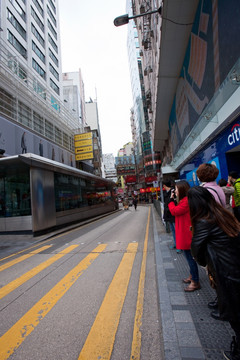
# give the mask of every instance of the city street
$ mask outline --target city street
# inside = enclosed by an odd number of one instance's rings
[[[65,359],[109,359],[114,360],[141,359],[163,359],[161,352],[163,350],[159,315],[152,219],[151,212],[153,208],[149,206],[139,206],[136,211],[131,206],[127,212],[123,210],[40,242],[29,241],[27,248],[17,247],[14,241],[11,250],[12,254],[2,252],[0,263],[0,359]]]

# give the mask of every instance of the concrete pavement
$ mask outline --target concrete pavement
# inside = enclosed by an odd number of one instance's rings
[[[165,356],[163,360],[219,360],[223,359],[222,351],[229,349],[231,338],[233,334],[230,326],[228,322],[214,320],[210,315],[211,310],[207,308],[207,303],[215,299],[215,292],[210,286],[204,269],[200,267],[200,280],[202,288],[192,293],[185,293],[182,279],[189,275],[189,271],[188,266],[183,254],[177,254],[175,250],[170,250],[168,245],[172,244],[172,236],[166,232],[159,215],[152,204],[153,226],[159,298],[159,309],[161,321]],[[0,249],[2,258],[11,254],[13,247],[15,252],[18,247],[20,251],[47,238],[57,235],[58,232],[53,232],[37,237],[33,238],[32,235],[1,235],[1,240]],[[69,230],[77,225],[60,230],[60,232]]]
[[[172,244],[172,236],[166,232],[159,215],[153,206],[153,221],[157,274],[159,297],[159,308],[162,324],[164,346],[165,360],[223,360],[222,350],[229,350],[233,334],[230,326],[228,322],[216,320],[210,316],[211,310],[207,307],[207,303],[214,300],[216,296],[215,292],[210,286],[205,270],[199,266],[201,289],[191,293],[184,292],[184,286],[182,279],[189,276],[189,270],[187,262],[183,254],[177,254],[175,249],[170,250],[168,246]]]

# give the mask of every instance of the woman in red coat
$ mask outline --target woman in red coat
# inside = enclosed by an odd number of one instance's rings
[[[182,281],[185,283],[190,283],[184,290],[187,292],[191,292],[197,290],[201,288],[199,281],[199,276],[197,263],[193,258],[190,251],[192,240],[192,234],[190,229],[191,224],[188,201],[187,194],[190,187],[187,181],[180,181],[175,183],[175,192],[173,189],[171,196],[171,200],[168,206],[171,213],[175,218],[176,245],[177,249],[183,250],[185,256],[189,266],[190,272],[190,276]],[[177,205],[175,205],[174,196],[176,196],[177,200]]]

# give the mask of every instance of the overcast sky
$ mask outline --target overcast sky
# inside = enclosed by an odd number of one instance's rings
[[[130,119],[130,108],[133,106],[128,63],[127,46],[127,25],[118,28],[113,25],[114,18],[118,16],[126,13],[126,0],[59,0],[61,45],[62,57],[62,72],[69,72],[77,71],[81,67],[85,90],[85,100],[88,101],[90,96],[93,100],[97,96],[100,125],[103,149],[103,153],[113,153],[115,157],[118,151],[123,145],[132,140],[131,136]]]

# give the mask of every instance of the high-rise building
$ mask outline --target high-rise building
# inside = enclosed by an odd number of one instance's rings
[[[87,126],[90,126],[92,130],[97,130],[101,149],[102,149],[101,136],[99,121],[99,117],[98,110],[97,100],[92,100],[91,97],[89,101],[85,103],[86,115],[86,120]]]
[[[71,72],[63,73],[63,100],[66,104],[66,107],[71,111],[76,112],[76,116],[78,117],[80,126],[84,126],[86,123],[85,97],[84,88],[84,84],[81,71],[80,68],[78,72]]]
[[[103,161],[104,173],[104,177],[111,180],[115,182],[117,182],[117,174],[115,164],[115,159],[112,153],[107,153],[109,154],[103,154]]]
[[[152,114],[153,110],[152,101],[152,96],[153,92],[148,85],[154,82],[152,75],[153,71],[152,62],[148,53],[148,60],[146,63],[141,47],[144,43],[145,49],[147,45],[151,48],[150,43],[151,39],[150,32],[145,32],[143,38],[139,34],[135,21],[130,21],[128,25],[128,38],[127,42],[128,48],[129,65],[131,81],[133,101],[133,106],[131,116],[131,125],[135,124],[132,127],[132,135],[134,143],[134,153],[136,164],[136,169],[138,177],[136,187],[137,189],[144,188],[157,179],[157,174],[160,170],[160,154],[153,152],[151,133]],[[137,2],[131,0],[127,0],[127,11],[130,16],[136,11]],[[148,20],[147,18],[142,21],[143,29],[147,29],[147,24]],[[147,1],[143,3],[145,7],[138,10],[141,12],[150,5]],[[150,81],[146,82],[146,79],[151,79]],[[144,41],[148,42],[145,45]]]
[[[59,17],[58,0],[44,0],[2,0],[0,4],[1,18],[0,44],[1,48],[0,59],[0,122],[1,126],[0,147],[7,156],[26,152],[30,152],[74,166],[74,150],[73,131],[80,120],[73,111],[69,111],[63,100],[60,39],[59,32]]]

